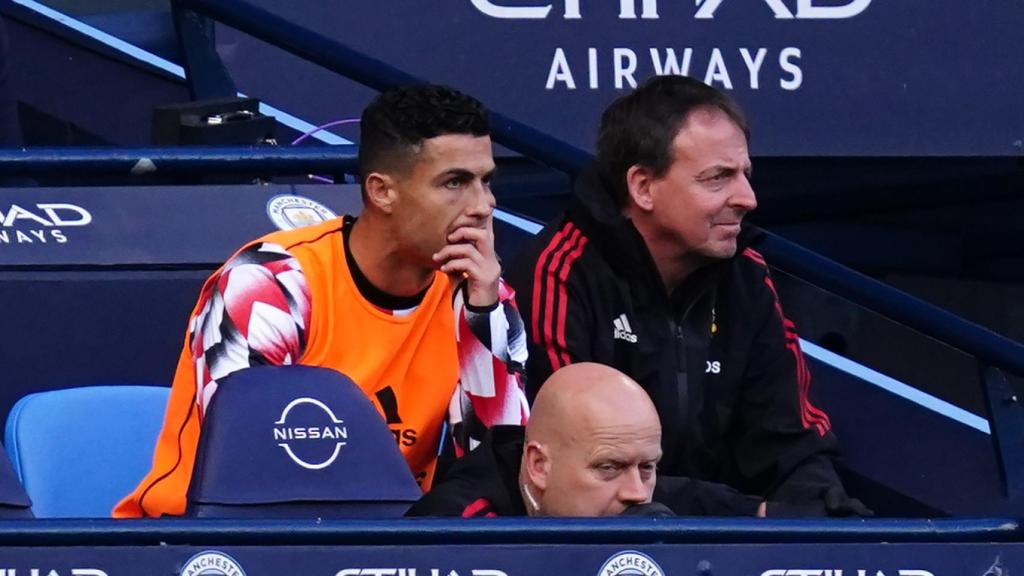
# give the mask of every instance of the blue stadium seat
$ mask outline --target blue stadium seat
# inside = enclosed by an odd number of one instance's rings
[[[108,517],[117,501],[132,490],[150,467],[153,450],[162,421],[169,391],[167,387],[133,386],[93,386],[35,393],[24,397],[15,404],[9,415],[5,432],[5,446],[16,474],[32,501],[32,509],[36,517]]]
[[[222,379],[207,411],[189,495],[188,515],[198,517],[337,518],[401,516],[421,494],[390,430],[365,394],[347,377],[326,368],[292,366],[249,368]]]
[[[29,518],[33,516],[30,509],[31,502],[19,482],[8,459],[0,454],[0,519],[23,518]]]

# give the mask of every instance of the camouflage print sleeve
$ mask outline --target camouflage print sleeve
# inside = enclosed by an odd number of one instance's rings
[[[466,307],[462,291],[457,291],[454,302],[460,370],[460,383],[450,405],[449,416],[455,438],[456,453],[460,455],[476,446],[487,428],[496,425],[524,425],[529,417],[529,408],[524,390],[523,375],[527,354],[524,325],[514,301],[514,292],[503,280],[499,287],[499,301],[493,308],[485,310]]]
[[[269,243],[259,243],[246,248],[230,259],[206,286],[196,313],[191,319],[189,336],[196,377],[199,407],[204,412],[217,388],[217,381],[238,370],[257,365],[288,365],[297,361],[305,347],[310,315],[310,294],[306,280],[297,260],[281,246]]]

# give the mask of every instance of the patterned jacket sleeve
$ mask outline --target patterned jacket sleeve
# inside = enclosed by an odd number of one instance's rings
[[[196,313],[190,320],[189,343],[196,373],[197,395],[200,411],[204,412],[217,388],[217,381],[238,370],[259,365],[288,365],[297,361],[305,347],[310,315],[310,292],[298,261],[281,246],[270,243],[258,243],[244,249],[229,260],[205,286]]]
[[[514,301],[514,291],[502,280],[499,286],[499,301],[492,308],[480,309],[466,305],[463,290],[457,290],[454,299],[457,341],[460,367],[460,382],[450,403],[449,417],[458,456],[476,447],[484,436],[486,429],[496,425],[525,425],[529,416],[529,408],[524,389],[523,377],[527,354],[524,325]]]

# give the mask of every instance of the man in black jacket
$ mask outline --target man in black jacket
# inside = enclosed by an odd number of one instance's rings
[[[694,480],[676,479],[664,488],[655,488],[655,468],[661,455],[659,418],[648,394],[635,382],[614,368],[586,362],[564,367],[551,376],[537,396],[526,430],[518,426],[493,426],[486,434],[483,444],[455,462],[445,478],[411,508],[407,515],[480,517],[503,516],[559,516],[672,515],[667,508],[652,503],[652,493],[679,513],[701,515],[727,509],[753,515],[765,515],[761,499],[745,495],[724,486]]]
[[[722,483],[772,502],[767,515],[843,515],[868,512],[857,501],[848,499],[832,465],[836,444],[827,415],[809,401],[810,374],[800,350],[794,324],[784,316],[765,260],[750,245],[753,234],[741,222],[758,205],[749,181],[748,129],[742,112],[729,97],[694,79],[673,76],[654,78],[612,104],[601,117],[596,164],[577,179],[575,199],[563,217],[546,226],[534,247],[525,250],[510,275],[530,338],[528,377],[531,395],[552,371],[571,363],[589,361],[615,366],[638,382],[654,400],[661,421],[664,456],[658,471],[668,484],[682,477]]]

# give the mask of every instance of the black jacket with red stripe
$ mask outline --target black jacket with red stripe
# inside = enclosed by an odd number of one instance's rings
[[[749,246],[757,232],[745,227],[736,256],[697,270],[672,294],[668,295],[642,237],[630,220],[622,216],[592,170],[578,177],[574,201],[563,216],[547,226],[517,260],[510,276],[527,328],[529,343],[528,391],[531,398],[553,370],[572,362],[593,361],[617,367],[640,383],[650,394],[662,419],[664,456],[658,473],[724,483],[743,492],[775,501],[805,504],[813,511],[829,492],[843,491],[832,462],[836,444],[827,416],[808,399],[811,377],[800,351],[794,324],[785,318],[764,259]]]
[[[524,426],[496,425],[487,430],[480,445],[454,462],[451,468],[439,482],[407,511],[406,516],[450,516],[473,517],[523,516],[527,514],[518,486],[521,460],[524,443]]]

